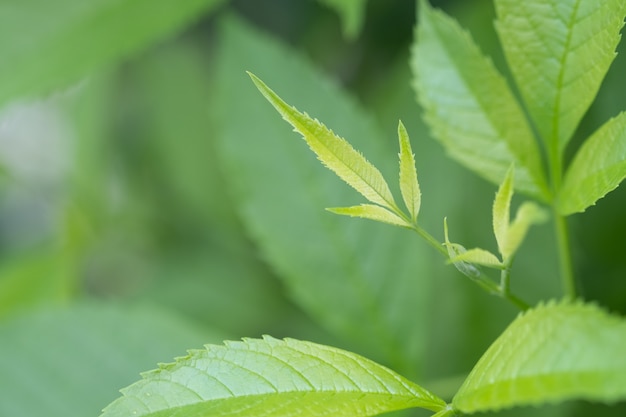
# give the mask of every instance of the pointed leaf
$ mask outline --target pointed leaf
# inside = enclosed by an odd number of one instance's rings
[[[493,228],[500,253],[501,253],[506,240],[509,227],[510,217],[510,206],[513,193],[513,179],[514,171],[511,165],[504,180],[500,186],[496,194],[493,205],[492,214]]]
[[[448,255],[453,264],[457,270],[466,276],[472,278],[476,278],[480,276],[480,272],[475,266],[468,262],[462,260],[457,262],[452,260],[463,254],[468,251],[460,244],[452,243],[449,241],[448,232],[447,220],[448,219],[444,218],[444,243],[448,251]]]
[[[549,148],[553,148],[560,152],[564,149],[584,114],[595,97],[602,81],[615,55],[615,50],[620,38],[619,33],[626,14],[626,2],[619,0],[598,1],[594,0],[495,0],[498,19],[496,24],[508,62],[529,110],[541,135]]]
[[[341,215],[345,215],[353,217],[358,217],[373,220],[398,226],[407,227],[412,226],[408,222],[392,212],[378,205],[366,204],[362,204],[357,206],[332,208],[327,208],[327,210],[333,213]]]
[[[622,318],[611,315],[595,306],[576,302],[552,302],[528,311],[517,318],[492,345],[478,362],[452,401],[454,407],[464,413],[493,410],[514,406],[535,405],[575,399],[609,402],[626,399],[626,356],[623,351],[626,344],[626,321]]]
[[[224,346],[209,345],[203,350],[195,350],[171,364],[161,365],[159,369],[144,374],[144,379],[122,390],[123,396],[104,409],[102,417],[208,415],[215,417],[252,417],[261,415],[277,417],[304,416],[343,416],[366,417],[389,411],[418,407],[436,411],[444,409],[445,402],[386,368],[353,353],[312,343],[290,339],[282,340],[266,337],[262,339],[246,339],[241,342],[226,342]]]
[[[401,193],[405,204],[411,216],[412,221],[415,223],[420,210],[421,198],[421,194],[416,172],[414,155],[412,151],[408,134],[402,122],[399,122],[398,131],[400,151],[399,157],[400,159],[400,178],[399,180]]]
[[[505,240],[501,249],[502,256],[505,262],[515,253],[524,239],[530,226],[534,224],[545,222],[547,220],[547,216],[546,212],[533,202],[525,202],[519,207],[514,220],[507,231]]]
[[[436,138],[443,144],[454,159],[495,184],[500,184],[509,166],[514,162],[516,174],[516,189],[544,199],[549,197],[538,148],[523,112],[514,97],[505,80],[498,72],[490,60],[482,54],[469,35],[452,19],[441,12],[432,9],[425,0],[420,2],[420,13],[411,63],[415,76],[415,87],[419,101],[425,110],[425,118]]]
[[[559,202],[559,213],[566,215],[583,211],[618,186],[626,176],[626,112],[622,112],[616,117],[608,121],[589,138],[578,151],[567,171],[560,193]]]
[[[371,202],[393,209],[397,207],[387,183],[380,172],[344,139],[339,137],[316,119],[312,119],[306,113],[301,113],[286,103],[256,76],[248,73],[259,90],[283,117],[288,122],[293,126],[295,131],[301,134],[311,149],[318,157],[323,164],[338,175],[342,179]]]
[[[473,248],[461,253],[448,261],[452,263],[464,262],[486,266],[491,268],[502,269],[503,265],[500,261],[495,255],[488,251],[483,249],[477,248]]]

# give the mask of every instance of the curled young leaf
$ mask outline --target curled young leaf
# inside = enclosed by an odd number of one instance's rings
[[[273,91],[257,77],[253,73],[248,73],[256,86],[263,95],[295,130],[301,134],[311,149],[325,166],[331,170],[349,185],[371,202],[398,211],[398,209],[388,185],[379,170],[368,161],[344,139],[338,136],[320,122],[288,105]]]
[[[383,207],[371,204],[362,204],[357,206],[332,208],[327,208],[327,210],[333,213],[341,215],[345,215],[353,217],[358,217],[377,221],[386,223],[397,226],[408,227],[412,226],[409,222]]]
[[[493,204],[492,213],[493,229],[500,253],[501,253],[507,239],[510,219],[510,207],[513,194],[513,183],[514,171],[512,165],[507,172],[504,180],[497,191]]]
[[[530,226],[534,224],[538,224],[546,221],[548,217],[546,211],[541,208],[536,204],[532,202],[525,202],[519,207],[514,220],[508,228],[505,241],[500,249],[502,256],[505,261],[515,254],[521,243],[524,239]]]
[[[467,251],[462,245],[450,242],[449,240],[448,233],[447,218],[444,218],[444,244],[448,252],[449,258],[458,271],[468,277],[473,279],[481,276],[480,272],[475,266],[468,262],[462,260],[457,262],[453,260],[463,254],[467,252]]]
[[[314,417],[331,415],[341,417],[367,417],[390,411],[418,407],[425,408],[436,412],[446,407],[445,402],[422,388],[388,369],[356,354],[330,347],[291,339],[279,340],[267,336],[263,339],[246,339],[240,342],[225,342],[225,346],[207,345],[205,349],[191,351],[187,356],[177,359],[175,363],[160,365],[159,369],[143,374],[143,379],[122,390],[123,395],[106,408],[100,417],[170,417],[186,415],[221,417]]]
[[[401,193],[405,204],[414,223],[417,221],[417,217],[419,213],[421,201],[421,194],[416,172],[414,155],[412,151],[408,134],[402,122],[400,120],[398,128],[399,145],[400,149],[399,157],[400,161],[399,180]]]
[[[473,248],[459,254],[453,258],[449,260],[450,263],[465,262],[473,264],[482,265],[488,267],[497,269],[501,269],[504,267],[501,261],[492,253],[486,250],[479,248]]]

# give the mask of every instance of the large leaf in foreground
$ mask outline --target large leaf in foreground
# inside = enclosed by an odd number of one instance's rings
[[[571,137],[575,129],[592,102],[609,67],[615,57],[615,50],[620,38],[619,32],[626,14],[626,3],[622,0],[495,0],[498,17],[497,27],[507,60],[530,112],[541,135],[553,152],[561,152]]]
[[[203,350],[195,350],[171,364],[161,365],[159,369],[144,374],[144,379],[122,390],[124,395],[104,410],[102,417],[194,416],[207,415],[215,417],[292,417],[335,416],[366,417],[389,411],[417,407],[438,411],[445,407],[445,402],[388,369],[355,354],[326,346],[290,339],[282,340],[266,337],[262,339],[246,339],[241,342],[226,342],[224,346],[209,345]]]
[[[155,2],[151,0],[60,0],[53,2],[42,0],[18,1],[0,1],[0,49],[2,56],[0,63],[0,105],[13,98],[25,95],[38,94],[74,81],[103,66],[115,63],[150,43],[163,38],[182,27],[202,12],[217,5],[222,0],[190,0],[182,2],[169,0]]]
[[[571,399],[584,399],[608,402],[626,399],[626,356],[623,351],[626,344],[626,320],[609,314],[594,305],[563,301],[542,305],[519,316],[492,345],[478,362],[453,400],[455,408],[466,413],[499,409],[507,407],[540,404]]]
[[[436,138],[443,143],[450,155],[459,162],[495,184],[500,184],[511,164],[515,164],[516,189],[544,199],[549,198],[537,145],[523,113],[506,82],[489,59],[482,54],[469,35],[453,20],[441,12],[431,8],[426,1],[421,1],[419,19],[413,51],[412,65],[415,76],[415,87],[419,101],[425,110],[425,118]]]
[[[583,211],[618,186],[626,176],[626,111],[607,122],[587,140],[579,150],[568,169],[560,192],[559,205],[559,211],[564,215]]]
[[[397,177],[395,134],[390,130],[387,141],[372,120],[329,80],[321,76],[301,57],[238,20],[224,19],[218,54],[213,111],[217,128],[218,153],[226,176],[228,188],[234,197],[243,222],[263,257],[282,280],[291,298],[319,323],[342,339],[342,345],[392,367],[405,375],[413,376],[418,370],[427,339],[424,335],[429,322],[427,313],[432,301],[429,249],[406,231],[373,222],[348,219],[326,212],[325,207],[359,204],[363,198],[320,164],[301,139],[267,102],[251,82],[245,71],[250,70],[281,91],[285,100],[307,110],[345,137],[373,161],[388,178]]]

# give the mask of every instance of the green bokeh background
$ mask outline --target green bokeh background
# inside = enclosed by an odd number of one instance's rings
[[[423,124],[410,84],[408,56],[416,14],[414,0],[368,0],[359,26],[358,14],[343,22],[326,0],[238,0],[206,3],[180,22],[169,24],[168,16],[125,7],[133,1],[119,1],[108,16],[115,24],[80,42],[59,42],[26,59],[6,60],[0,67],[0,379],[0,416],[94,416],[141,372],[207,343],[264,335],[299,338],[350,349],[378,360],[448,399],[481,354],[515,316],[515,309],[477,289],[408,231],[330,215],[323,207],[356,204],[360,198],[322,167],[254,89],[244,71],[254,71],[289,102],[319,118],[358,147],[390,178],[395,178],[396,125],[402,118],[412,139],[423,196],[420,223],[441,240],[444,215],[457,242],[494,249],[490,209],[495,188],[449,160]],[[570,217],[575,272],[582,295],[621,315],[626,314],[626,216],[626,191],[620,187],[583,214]],[[512,290],[532,302],[561,296],[552,230],[548,224],[533,228],[515,263]],[[570,156],[585,137],[625,107],[626,46],[624,42],[597,98],[567,151]],[[493,26],[494,10],[490,0],[432,2],[459,20],[502,72],[508,76]],[[389,332],[402,353],[387,346],[384,335],[368,317],[360,317],[361,294],[333,264],[343,240],[367,276],[386,319],[395,324]],[[49,35],[56,25],[42,25],[48,12],[34,1],[19,15],[22,25],[0,25],[0,55],[11,57]],[[577,402],[537,409],[522,409],[484,415],[624,416],[624,404],[611,407]],[[167,23],[125,50],[126,33],[134,33],[158,18]],[[50,19],[60,26],[80,1],[64,0]],[[19,1],[10,0],[0,7],[6,15]],[[115,17],[135,11],[141,19]]]

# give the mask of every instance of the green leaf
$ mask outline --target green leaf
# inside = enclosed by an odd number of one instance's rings
[[[327,208],[328,211],[337,214],[368,219],[404,227],[409,227],[412,225],[397,215],[381,206],[369,204],[363,204],[356,206],[332,208]]]
[[[502,269],[503,265],[497,257],[492,253],[486,250],[478,248],[475,248],[464,251],[448,261],[452,263],[464,262],[486,266],[491,268]]]
[[[479,270],[475,266],[468,262],[462,260],[458,261],[453,260],[462,255],[468,251],[462,245],[450,242],[448,234],[447,218],[444,218],[444,243],[448,252],[448,255],[450,260],[459,272],[470,278],[476,278],[481,275]]]
[[[559,198],[559,212],[564,215],[582,212],[598,200],[617,187],[626,176],[626,112],[622,112],[616,117],[608,121],[589,138],[578,151],[566,173]]]
[[[492,345],[478,362],[452,401],[454,407],[464,413],[493,410],[514,406],[537,405],[575,399],[610,402],[626,399],[626,356],[623,351],[626,344],[626,321],[622,318],[611,315],[593,305],[564,301],[541,305],[519,316]]]
[[[104,66],[117,63],[151,43],[164,38],[185,26],[200,14],[216,7],[222,1],[216,0],[194,0],[182,2],[170,0],[156,2],[149,0],[93,0],[88,2],[77,0],[61,0],[51,3],[45,0],[17,1],[0,1],[0,49],[2,53],[0,64],[0,106],[13,98],[44,93],[72,82]]]
[[[318,157],[323,164],[335,173],[348,184],[370,201],[396,211],[397,207],[388,185],[380,172],[344,139],[339,137],[316,119],[312,119],[307,114],[298,112],[295,108],[290,106],[286,103],[253,74],[248,73],[259,90],[283,117],[288,122],[292,125],[297,132],[301,134],[311,149]]]
[[[0,415],[18,417],[46,416],[51,417],[73,417],[96,416],[104,406],[118,397],[118,389],[136,380],[139,372],[152,366],[155,362],[172,356],[188,347],[212,341],[216,343],[226,335],[193,325],[189,319],[159,308],[144,306],[139,307],[109,306],[94,303],[75,305],[64,308],[52,308],[38,309],[0,322],[0,389],[2,396],[0,403]]]
[[[260,415],[277,417],[306,416],[343,416],[366,417],[389,411],[418,407],[436,411],[444,409],[445,402],[386,368],[353,353],[313,343],[290,339],[280,340],[265,336],[263,340],[246,338],[241,342],[225,342],[224,346],[206,345],[206,349],[190,351],[188,355],[171,364],[160,365],[159,369],[143,374],[144,379],[122,390],[123,396],[104,409],[102,417],[204,415],[219,417],[251,417]]]
[[[500,253],[501,253],[507,239],[510,219],[510,207],[513,194],[513,179],[514,173],[513,166],[511,166],[497,192],[493,203],[492,214],[493,228]]]
[[[338,13],[342,20],[344,36],[349,39],[354,39],[360,32],[364,22],[366,7],[366,0],[317,0],[320,2],[333,9]]]
[[[538,224],[547,221],[547,213],[537,205],[531,202],[524,202],[519,208],[513,221],[507,231],[506,238],[502,246],[501,251],[504,260],[510,259],[512,255],[516,252],[526,235],[529,228],[532,224]]]
[[[620,38],[619,32],[624,23],[626,4],[623,0],[532,0],[528,1],[506,0],[495,0],[498,19],[496,24],[507,60],[534,121],[547,146],[561,152],[565,147],[584,114],[592,102],[609,67],[615,56],[615,50]]]
[[[401,194],[414,224],[417,220],[417,217],[419,213],[421,201],[421,194],[416,172],[414,155],[412,151],[408,134],[401,120],[398,126],[398,132],[400,152],[399,155],[400,162],[399,179]]]
[[[445,147],[450,155],[459,162],[493,183],[500,184],[511,164],[515,163],[516,189],[543,199],[549,199],[549,192],[547,188],[539,151],[524,114],[504,79],[498,72],[489,59],[482,54],[469,35],[452,19],[441,12],[433,9],[423,0],[420,4],[420,13],[411,62],[415,78],[414,85],[420,103],[425,110],[425,118],[435,136]]]
[[[398,172],[394,156],[398,147],[384,135],[371,117],[331,80],[312,68],[309,61],[275,40],[236,19],[226,17],[221,22],[219,47],[215,58],[215,90],[211,97],[212,116],[215,120],[218,155],[227,181],[225,185],[236,202],[236,210],[262,257],[281,280],[292,300],[323,327],[341,339],[343,346],[390,366],[406,375],[418,376],[428,340],[426,336],[430,323],[428,312],[432,304],[433,260],[428,248],[406,231],[369,222],[349,221],[325,212],[323,208],[359,199],[360,195],[323,167],[307,147],[291,130],[253,85],[244,70],[251,70],[287,92],[286,99],[297,98],[321,119],[339,129],[368,155],[380,157],[383,172]]]

